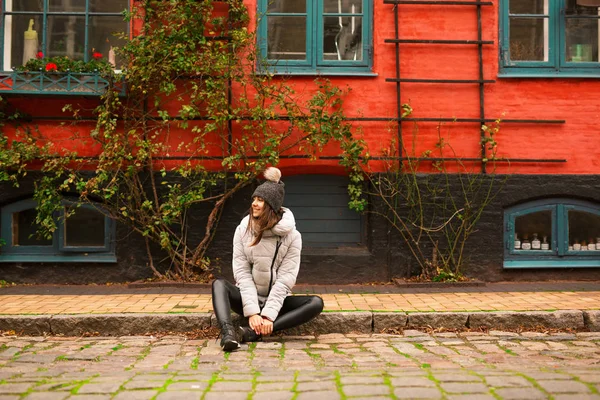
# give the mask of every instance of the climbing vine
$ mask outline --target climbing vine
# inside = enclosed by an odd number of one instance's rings
[[[340,163],[350,171],[350,208],[363,211],[361,158],[364,152],[364,143],[353,134],[352,126],[345,120],[342,109],[345,91],[324,80],[316,80],[309,94],[297,92],[283,80],[265,72],[257,50],[255,34],[249,29],[250,17],[242,0],[217,1],[201,0],[156,1],[140,1],[125,18],[140,28],[140,34],[130,38],[122,35],[127,44],[116,50],[124,65],[123,71],[110,77],[112,81],[125,80],[128,95],[122,97],[116,87],[106,91],[95,110],[95,126],[85,139],[97,155],[87,159],[54,144],[50,135],[41,141],[28,134],[9,141],[2,135],[0,143],[0,179],[16,182],[35,162],[40,164],[45,177],[37,181],[34,196],[38,203],[38,222],[44,235],[49,236],[56,228],[56,216],[64,193],[76,194],[82,203],[101,203],[103,211],[141,235],[145,240],[149,266],[156,277],[188,280],[210,271],[211,262],[207,255],[226,201],[255,180],[268,165],[277,165],[281,157],[290,154],[301,154],[316,160],[324,146],[334,142],[340,147]],[[193,214],[200,210],[207,215],[202,235],[192,234]],[[157,261],[153,250],[158,245],[167,256]],[[68,105],[64,110],[78,117],[83,111]]]

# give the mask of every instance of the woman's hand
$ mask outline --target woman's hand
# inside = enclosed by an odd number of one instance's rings
[[[261,334],[264,335],[270,335],[273,331],[273,322],[268,319],[263,317],[262,320],[263,318],[261,329]]]
[[[249,325],[251,329],[253,329],[259,336],[261,333],[261,328],[263,324],[263,319],[260,315],[256,314],[249,317]]]

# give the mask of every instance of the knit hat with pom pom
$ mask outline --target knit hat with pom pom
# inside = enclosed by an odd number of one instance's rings
[[[252,195],[252,199],[255,197],[260,197],[264,199],[275,212],[278,212],[282,207],[285,194],[284,184],[281,180],[281,172],[278,168],[270,167],[264,171],[264,176],[267,181],[258,186]]]

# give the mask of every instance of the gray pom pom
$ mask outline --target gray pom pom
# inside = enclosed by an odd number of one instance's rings
[[[277,183],[280,181],[281,177],[281,172],[278,168],[272,167],[270,167],[265,170],[264,175],[265,179]]]

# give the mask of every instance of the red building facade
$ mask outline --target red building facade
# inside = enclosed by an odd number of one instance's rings
[[[469,164],[470,171],[508,177],[501,191],[482,216],[479,229],[468,242],[465,275],[486,280],[553,279],[588,279],[600,276],[600,191],[595,133],[600,106],[596,93],[600,90],[600,61],[598,47],[600,12],[597,3],[574,0],[486,1],[317,0],[289,1],[246,0],[252,18],[251,29],[257,29],[259,45],[271,71],[302,90],[309,91],[316,77],[326,77],[335,85],[353,89],[345,98],[344,113],[361,132],[372,156],[383,156],[382,149],[394,144],[400,156],[422,156],[426,150],[435,150],[439,131],[452,146],[454,153],[442,152],[440,158],[459,158]],[[345,209],[344,172],[335,159],[323,157],[314,162],[289,156],[279,163],[288,187],[288,207],[299,210],[299,229],[305,236],[302,281],[315,283],[377,281],[418,273],[399,236],[385,220],[369,214],[361,216]],[[8,71],[27,57],[27,42],[33,35],[27,21],[34,19],[39,48],[58,55],[70,51],[76,59],[78,45],[82,57],[89,57],[90,47],[107,56],[119,42],[103,38],[119,24],[118,10],[131,5],[122,0],[86,1],[86,9],[78,9],[65,0],[43,6],[3,0],[4,60],[0,94],[18,109],[32,116],[40,131],[56,140],[70,140],[72,133],[62,108],[75,99],[82,108],[93,108],[97,100],[88,90],[103,90],[97,81],[91,89],[75,76],[57,90],[29,77],[27,81]],[[96,275],[81,271],[82,280],[128,280],[144,276],[144,255],[130,250],[138,242],[130,238],[117,240],[119,228],[106,221],[104,230],[117,232],[102,243],[103,253],[95,261]],[[24,279],[11,269],[16,263],[25,267],[32,280],[46,275],[44,269],[59,282],[68,270],[84,271],[91,266],[60,263],[5,250],[0,268],[14,280]],[[5,187],[2,197],[2,237],[12,232],[11,215],[30,208],[27,185],[20,188]],[[245,206],[232,205],[213,244],[227,276],[230,236]],[[493,126],[500,120],[496,162],[481,161],[492,156],[482,143],[482,124]],[[75,141],[71,147],[82,155],[94,156],[94,149]],[[369,167],[372,172],[383,172],[381,162],[374,160]],[[338,156],[339,148],[326,149],[322,156]],[[404,104],[410,105],[413,113],[401,119]],[[423,172],[431,171],[431,163],[424,159]],[[76,97],[63,97],[66,86]],[[125,26],[135,36],[139,26]],[[54,13],[69,12],[72,19]],[[85,122],[76,129],[85,130]]]

